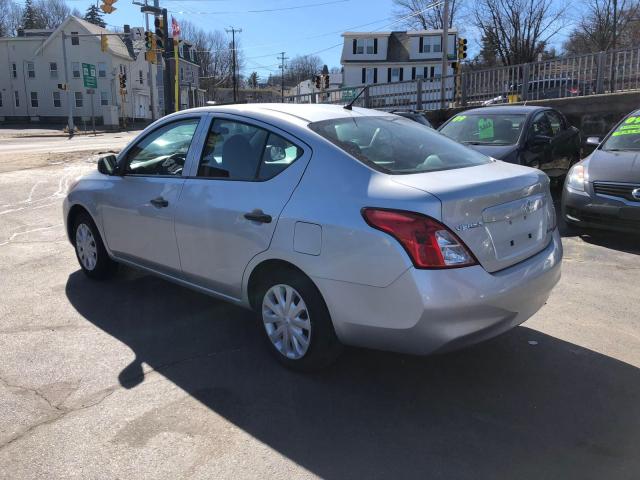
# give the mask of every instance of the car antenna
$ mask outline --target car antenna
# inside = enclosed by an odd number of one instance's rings
[[[352,110],[352,107],[355,102],[362,94],[366,89],[367,88],[366,86],[362,88],[362,89],[348,104],[343,107],[344,108],[348,110]]]

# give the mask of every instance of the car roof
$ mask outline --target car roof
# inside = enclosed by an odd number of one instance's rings
[[[254,117],[278,117],[280,120],[314,122],[331,119],[342,118],[348,118],[370,116],[389,116],[390,114],[385,112],[357,107],[353,107],[350,111],[342,105],[324,104],[301,104],[279,103],[252,103],[250,104],[240,104],[213,106],[209,106],[191,109],[176,113],[193,112],[195,111],[217,113],[232,113]]]
[[[457,113],[460,114],[470,115],[477,114],[485,114],[489,112],[499,114],[529,114],[531,113],[551,109],[548,107],[538,106],[516,105],[507,106],[501,105],[503,106],[489,106],[467,110]]]

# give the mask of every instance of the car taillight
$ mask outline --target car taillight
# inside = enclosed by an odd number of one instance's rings
[[[478,263],[463,243],[452,231],[437,221],[425,215],[413,212],[372,208],[363,208],[362,214],[366,222],[372,227],[389,234],[399,241],[409,255],[415,267],[426,269],[453,268],[474,265]]]

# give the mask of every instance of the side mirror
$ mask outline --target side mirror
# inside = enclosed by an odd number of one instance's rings
[[[602,138],[593,136],[594,137],[588,137],[586,140],[586,144],[590,146],[595,146],[597,147],[600,143]]]
[[[101,157],[98,161],[97,167],[99,172],[106,175],[114,175],[116,170],[117,160],[115,155],[106,155],[108,156]]]

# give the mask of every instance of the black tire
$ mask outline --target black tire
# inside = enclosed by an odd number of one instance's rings
[[[290,269],[283,269],[272,273],[260,283],[256,290],[254,303],[259,325],[268,348],[279,362],[288,368],[298,371],[315,371],[326,367],[337,359],[343,348],[336,335],[328,309],[318,289],[309,278],[300,272]],[[289,358],[282,353],[270,339],[263,317],[263,302],[267,293],[273,287],[278,285],[286,285],[292,287],[303,300],[307,308],[310,325],[309,344],[305,354],[300,358]]]
[[[105,279],[111,276],[115,271],[117,267],[117,263],[110,258],[105,248],[99,232],[91,216],[85,212],[82,212],[77,215],[74,221],[72,235],[73,243],[78,261],[83,272],[89,277],[93,279]],[[93,241],[89,243],[95,247],[95,265],[91,269],[81,257],[86,252],[81,252],[78,246],[78,231],[81,226],[86,226],[91,233]]]

